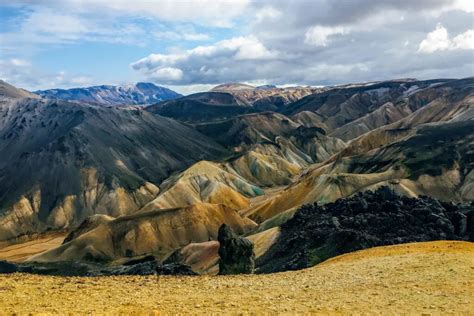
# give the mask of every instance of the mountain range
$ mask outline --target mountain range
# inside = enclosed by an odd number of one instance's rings
[[[157,86],[152,83],[140,82],[133,85],[121,85],[123,86],[104,85],[81,88],[40,90],[33,92],[42,97],[50,99],[55,99],[71,101],[78,101],[86,103],[110,106],[141,105],[145,105],[173,99],[181,97],[182,95],[164,87]]]
[[[280,271],[292,266],[306,267],[340,253],[334,249],[347,235],[338,229],[351,230],[346,218],[357,217],[358,207],[351,213],[343,213],[341,205],[365,205],[362,200],[375,199],[375,206],[387,195],[392,202],[387,206],[401,222],[411,220],[404,205],[441,205],[445,213],[421,211],[417,221],[429,223],[435,231],[423,230],[423,240],[441,239],[448,231],[456,239],[472,239],[474,208],[474,78],[423,80],[406,79],[319,88],[302,87],[280,88],[273,86],[256,87],[234,83],[217,86],[210,91],[184,96],[143,107],[105,107],[95,102],[42,98],[2,82],[0,105],[0,150],[3,159],[0,163],[0,243],[12,244],[39,233],[66,231],[69,235],[62,245],[32,257],[30,261],[91,261],[119,264],[152,256],[161,263],[188,264],[197,273],[216,273],[217,230],[224,223],[253,244],[257,265],[262,262],[261,271]],[[380,215],[382,207],[376,206],[381,209],[361,207],[360,227],[366,227],[373,218],[384,218],[384,231],[376,231],[374,236],[391,236],[391,241],[416,240],[409,232],[389,223],[390,216]],[[299,223],[313,209],[329,212],[314,223],[327,223],[317,245],[301,242],[305,248],[291,256],[280,256],[281,251],[290,254],[291,241],[313,234],[313,226]],[[384,243],[359,240],[347,251]],[[377,191],[375,198],[371,195],[352,198],[367,191]],[[445,218],[454,223],[449,228]]]

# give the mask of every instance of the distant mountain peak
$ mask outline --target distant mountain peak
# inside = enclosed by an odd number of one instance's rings
[[[111,106],[138,105],[144,105],[157,103],[178,98],[182,95],[170,89],[147,82],[138,82],[140,83],[125,85],[103,85],[80,88],[62,89],[55,89],[36,91],[37,94],[43,97],[53,99],[59,99]]]
[[[216,86],[209,91],[215,92],[224,91],[229,91],[248,90],[254,90],[255,88],[256,87],[247,84],[239,83],[227,83]]]
[[[266,84],[268,85],[261,85],[256,87],[256,89],[261,90],[266,90],[277,89],[277,86],[273,85],[272,85]]]

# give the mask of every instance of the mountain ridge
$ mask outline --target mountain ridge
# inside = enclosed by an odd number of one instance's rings
[[[158,86],[152,83],[144,82],[140,82],[130,85],[102,85],[79,88],[61,89],[36,90],[35,93],[45,98],[66,100],[69,101],[77,101],[95,104],[110,106],[141,105],[146,105],[177,98],[183,95],[164,87]]]

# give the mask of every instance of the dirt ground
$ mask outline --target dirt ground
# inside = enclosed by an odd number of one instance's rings
[[[0,275],[0,313],[53,313],[57,314],[74,313],[136,314],[201,313],[329,313],[333,314],[364,313],[436,315],[441,314],[472,314],[474,309],[474,243],[443,241],[375,248],[341,256],[309,269],[268,275],[176,277],[170,276],[81,278],[77,277],[53,277],[18,274]]]
[[[20,262],[25,260],[31,256],[56,247],[60,245],[63,241],[66,236],[66,233],[55,233],[53,234],[48,234],[36,239],[22,243],[18,244],[11,245],[6,247],[0,248],[0,260],[6,260],[14,262]]]

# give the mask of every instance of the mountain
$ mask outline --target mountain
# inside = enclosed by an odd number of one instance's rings
[[[375,189],[381,186],[388,186],[400,194],[411,196],[428,195],[444,201],[470,201],[474,199],[474,190],[473,183],[474,177],[472,153],[474,149],[474,120],[441,123],[433,125],[421,125],[411,132],[411,136],[406,137],[394,142],[357,155],[339,156],[334,157],[323,164],[310,168],[291,185],[269,198],[241,212],[259,224],[303,204],[316,202],[323,203],[333,202],[339,198],[346,197],[360,191]]]
[[[24,234],[52,229],[58,230],[76,225],[89,215],[99,213],[117,216],[132,213],[157,196],[159,191],[158,185],[173,172],[184,168],[201,159],[217,159],[227,155],[227,150],[202,134],[173,120],[155,115],[138,108],[112,108],[55,100],[31,99],[19,99],[0,103],[0,150],[2,158],[0,164],[0,241]]]
[[[77,235],[71,240],[56,248],[31,258],[29,261],[49,262],[54,261],[68,261],[87,260],[108,262],[126,258],[138,258],[152,254],[162,260],[168,256],[177,249],[187,245],[191,242],[203,242],[217,238],[218,229],[224,222],[241,235],[254,228],[255,224],[248,220],[240,217],[236,211],[222,205],[210,204],[201,204],[181,208],[167,209],[150,211],[108,220],[97,224]]]
[[[215,92],[221,92],[225,91],[226,92],[235,91],[250,90],[254,90],[255,88],[256,87],[247,84],[237,83],[225,83],[227,84],[222,84],[215,87],[210,90],[210,91]]]
[[[352,140],[347,148],[339,153],[340,156],[345,156],[363,153],[388,143],[394,142],[413,133],[419,125],[441,122],[456,122],[474,120],[474,78],[463,79],[452,81],[423,90],[411,97],[408,101],[413,100],[412,103],[417,103],[421,101],[424,105],[412,113],[390,124],[380,126]],[[345,130],[346,125],[332,133],[333,135],[342,130]]]
[[[181,95],[169,89],[149,83],[140,82],[134,85],[115,86],[109,85],[94,86],[83,88],[61,89],[40,90],[35,93],[45,98],[52,99],[56,99],[72,101],[77,101],[94,104],[110,106],[141,105],[151,104],[163,101],[174,99],[181,97]]]
[[[295,87],[279,88],[273,85],[267,85],[254,87],[254,86],[238,83],[231,83],[219,85],[210,90],[212,92],[223,92],[232,94],[234,97],[242,103],[260,110],[270,110],[275,111],[283,108],[287,105],[300,99],[308,95],[321,92],[325,90],[324,88],[304,87]]]
[[[251,107],[237,99],[231,94],[223,92],[204,92],[189,95],[173,100],[163,102],[147,107],[146,110],[152,113],[172,118],[184,122],[193,123],[209,121],[214,121],[228,118],[243,114],[258,112],[258,110]]]
[[[236,152],[243,153],[247,151],[251,151],[270,156],[283,157],[291,163],[300,165],[300,167],[304,167],[311,163],[320,162],[325,160],[337,153],[345,147],[345,143],[339,139],[326,136],[324,130],[317,127],[307,127],[295,122],[289,118],[279,113],[271,112],[263,112],[261,113],[249,114],[237,116],[229,119],[220,121],[196,124],[195,128],[202,133],[212,138],[224,146]]]
[[[390,126],[391,123],[399,124],[405,121],[404,118],[409,116],[413,113],[411,126],[432,122],[446,121],[459,114],[474,104],[474,78],[468,78],[459,80],[451,80],[443,83],[431,84],[423,89],[418,86],[412,86],[410,92],[406,96],[384,104],[375,110],[333,131],[330,136],[338,137],[347,140],[352,139],[383,126]],[[409,127],[406,123],[404,127]]]
[[[158,197],[145,205],[140,211],[147,211],[158,209],[181,207],[204,202],[207,203],[220,204],[237,210],[248,207],[249,203],[249,198],[264,194],[263,190],[256,186],[226,167],[226,165],[207,161],[200,161],[184,171],[171,177],[163,182],[160,188],[161,192]]]
[[[281,232],[267,252],[257,262],[258,272],[263,273],[276,272],[301,269],[313,266],[332,257],[346,253],[367,248],[393,244],[439,240],[465,240],[474,241],[474,227],[465,225],[474,219],[474,207],[470,204],[462,204],[444,203],[425,196],[418,198],[400,197],[385,187],[373,192],[365,192],[321,206],[316,204],[304,206],[297,211],[294,217],[282,225]]]
[[[450,214],[459,202],[471,209],[474,198],[474,77],[465,79],[399,80],[346,85],[322,89],[284,106],[276,106],[277,111],[265,111],[255,105],[257,93],[277,93],[274,86],[255,87],[239,84],[222,85],[209,92],[199,93],[141,108],[131,107],[108,107],[65,101],[5,98],[0,104],[0,151],[5,159],[0,162],[0,235],[3,240],[22,234],[66,230],[69,234],[62,246],[33,258],[47,262],[58,260],[103,260],[121,265],[128,260],[140,261],[150,254],[180,268],[184,263],[197,273],[217,273],[220,247],[215,235],[220,223],[240,223],[235,229],[253,243],[258,268],[263,272],[305,267],[340,253],[381,244],[380,239],[392,242],[436,239],[451,236],[463,238],[457,231],[471,222],[467,214]],[[384,186],[400,196],[392,202],[370,202],[372,192]],[[430,212],[406,217],[409,212],[429,204]],[[353,205],[364,204],[364,199],[371,206],[360,210]],[[425,217],[426,227],[414,224]],[[372,219],[381,230],[372,231]],[[446,210],[443,214],[436,211],[439,204]]]
[[[224,120],[240,115],[270,110],[272,111],[277,110],[309,94],[322,91],[323,89],[307,87],[278,88],[274,86],[268,86],[254,87],[249,85],[237,83],[218,85],[208,92],[204,92],[193,94],[169,101],[160,103],[147,107],[147,110],[153,113],[190,123],[195,123]]]
[[[314,112],[324,126],[320,126],[336,136],[348,140],[379,126],[391,123],[417,110],[437,98],[447,94],[442,87],[437,87],[454,81],[449,79],[438,79],[440,80],[417,81],[413,80],[389,81],[368,84],[343,87],[335,87],[321,93],[313,94],[303,98],[289,105],[281,110],[284,115],[293,116],[304,111]],[[426,88],[433,93],[423,93]],[[339,131],[335,131],[343,126],[347,127]],[[346,126],[351,122],[355,122],[351,126]]]
[[[18,88],[15,87],[2,80],[0,80],[0,100],[9,99],[30,98],[39,98],[39,96],[26,90]]]

